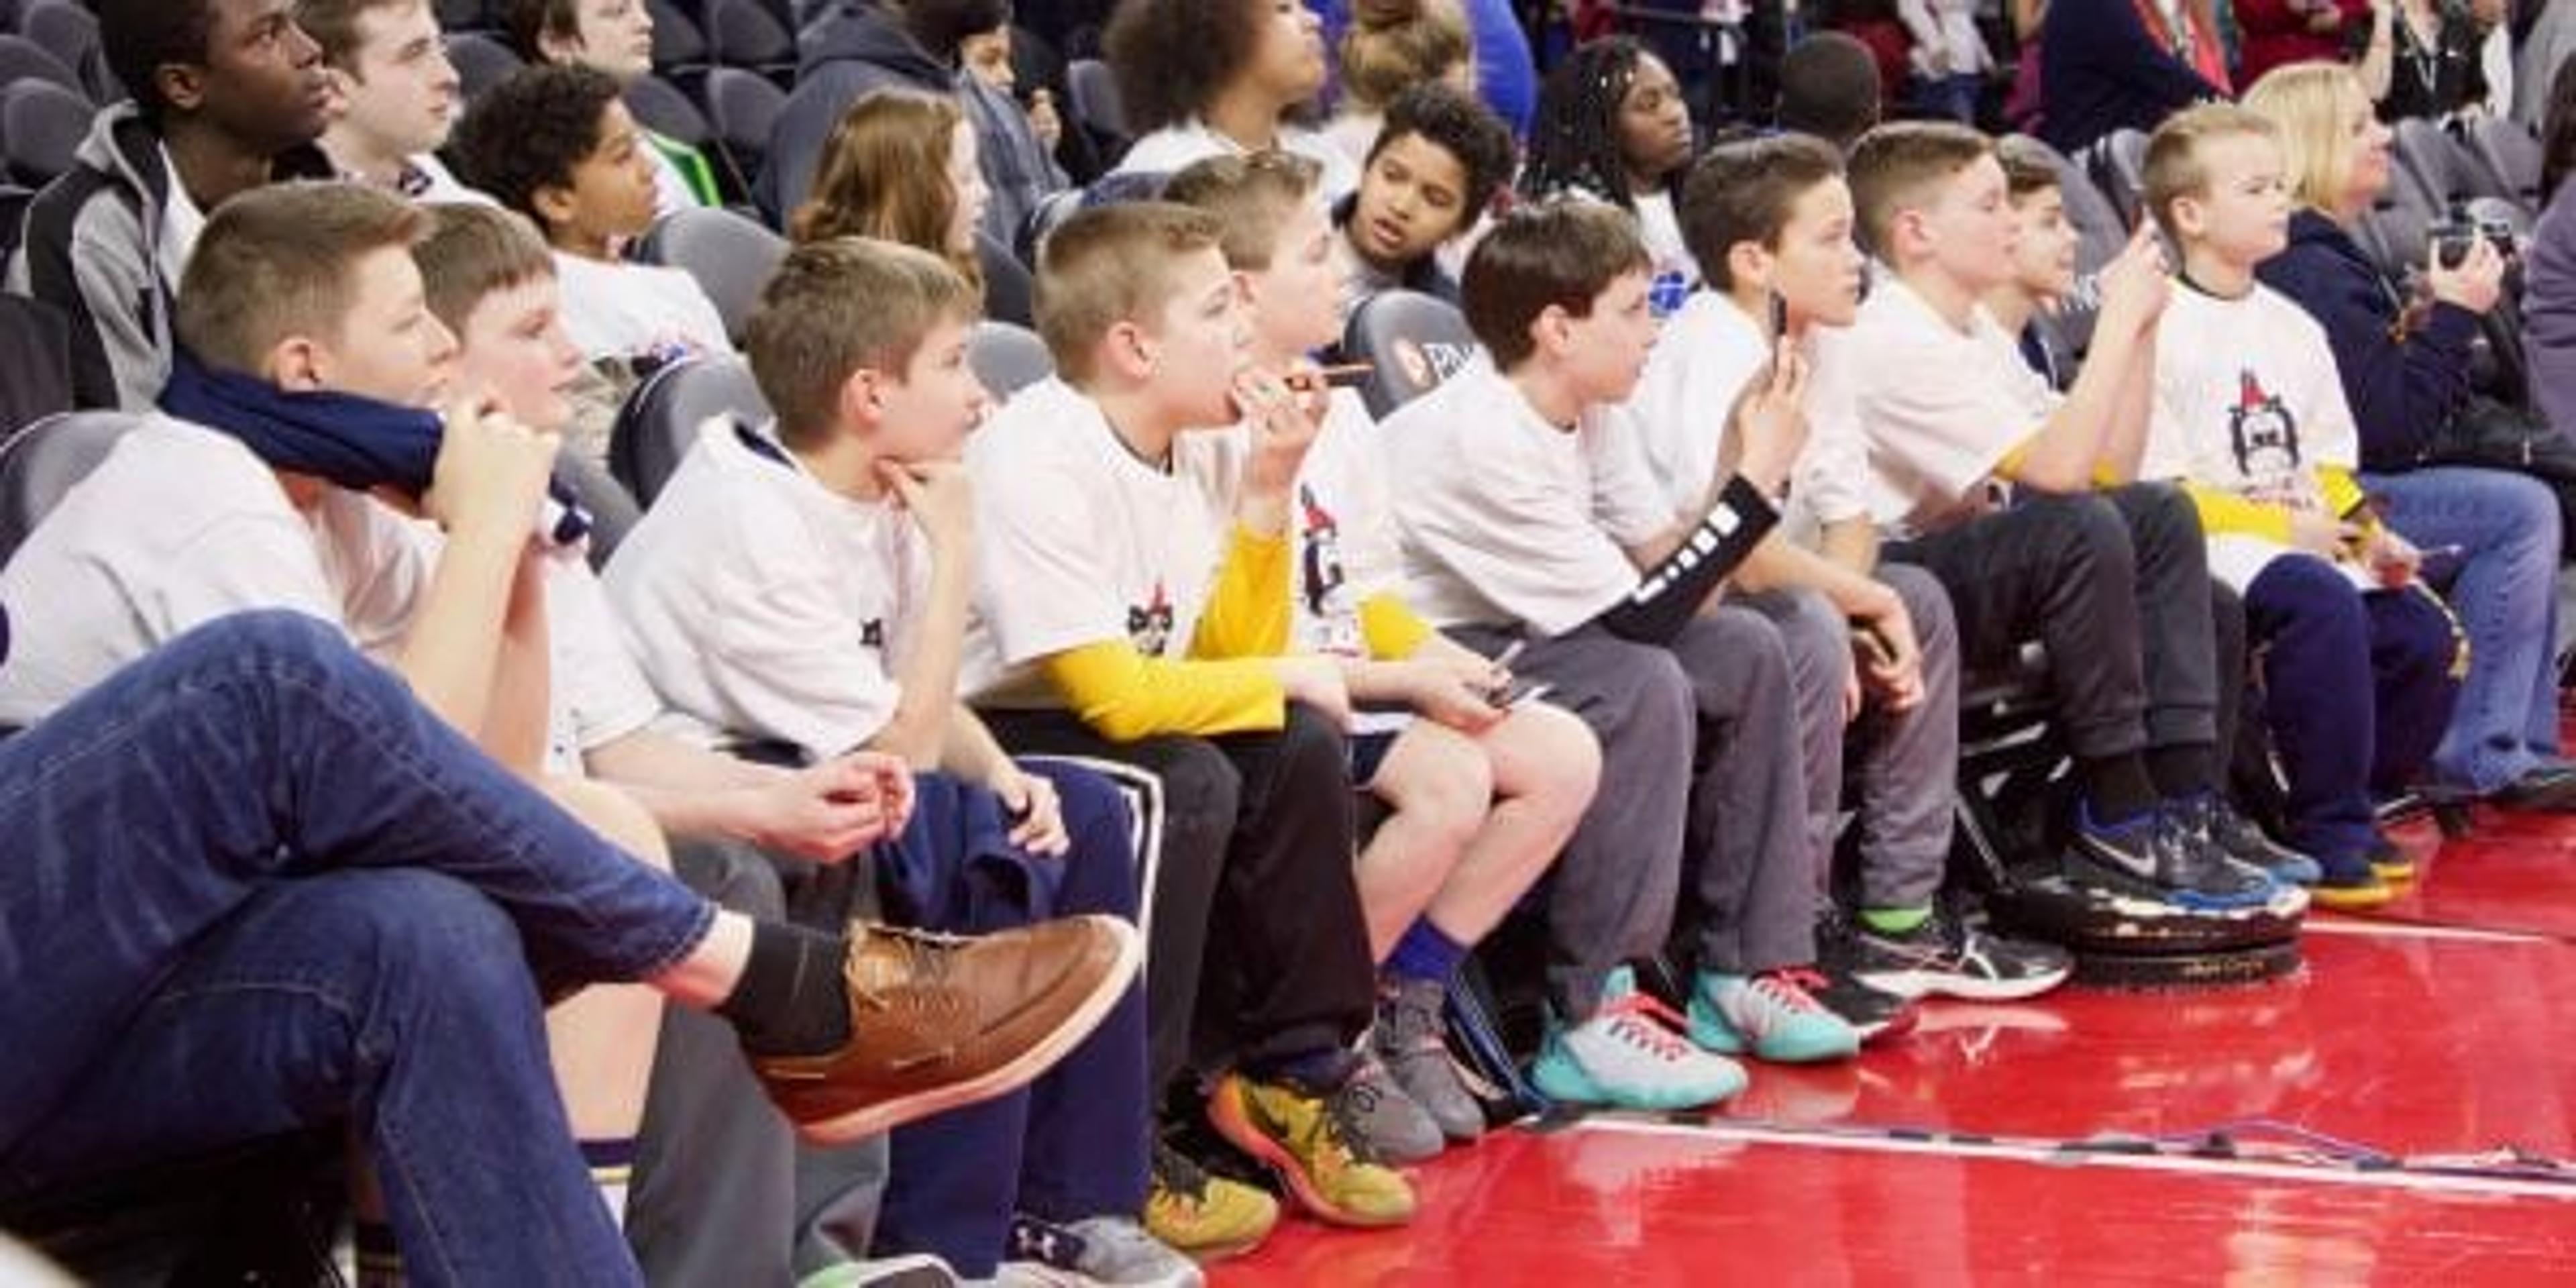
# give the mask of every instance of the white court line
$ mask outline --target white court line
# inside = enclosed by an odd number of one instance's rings
[[[2549,937],[2520,932],[2456,926],[2436,925],[2355,918],[2328,918],[2305,920],[2302,928],[2305,932],[2383,938],[2403,938],[2523,944],[2551,942]]]
[[[2077,1151],[2008,1142],[1984,1143],[1957,1139],[1921,1140],[1882,1135],[1805,1132],[1718,1122],[1697,1126],[1592,1116],[1572,1125],[1568,1130],[1669,1136],[1745,1144],[2019,1162],[2055,1167],[2175,1173],[2238,1180],[2269,1180],[2445,1194],[2548,1199],[2576,1203],[2576,1184],[2512,1178],[2397,1171],[2366,1171],[2255,1160],[2207,1159],[2153,1154]]]

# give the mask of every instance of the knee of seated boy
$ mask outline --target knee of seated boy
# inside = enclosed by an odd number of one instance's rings
[[[667,873],[673,869],[668,844],[660,826],[638,800],[621,789],[593,780],[549,776],[540,781],[541,790],[557,805],[648,868]]]
[[[1428,719],[1415,719],[1404,731],[1368,786],[1373,793],[1417,826],[1438,829],[1462,842],[1482,824],[1493,803],[1494,775],[1485,749],[1479,739]]]
[[[1496,796],[1536,803],[1555,802],[1559,807],[1548,811],[1570,817],[1579,815],[1592,799],[1598,787],[1602,757],[1599,741],[1589,726],[1571,712],[1543,700],[1525,699],[1482,737]]]

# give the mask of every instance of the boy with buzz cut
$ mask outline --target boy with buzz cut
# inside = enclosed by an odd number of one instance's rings
[[[1991,142],[1965,126],[1912,122],[1881,126],[1863,137],[1850,159],[1850,181],[1864,238],[1887,268],[1829,361],[1843,364],[1868,441],[1870,504],[1891,560],[1925,567],[1950,593],[1966,666],[1998,666],[2031,637],[2044,643],[2061,727],[2074,755],[2080,791],[2066,864],[2078,879],[2185,908],[2235,910],[2297,901],[2257,866],[2264,853],[2216,787],[2219,678],[2204,543],[2188,498],[2171,486],[2135,483],[2153,391],[2155,325],[2169,290],[2161,253],[2144,228],[2102,274],[2102,305],[2087,363],[2063,398],[2031,370],[1979,299],[2013,279],[2014,216]]]
[[[2243,595],[2252,640],[2263,647],[2263,715],[2286,772],[2288,839],[2321,867],[2312,897],[2329,908],[2375,907],[2393,896],[2373,857],[2395,852],[2376,831],[2372,795],[2401,791],[2430,758],[2448,723],[2465,660],[2455,621],[2417,578],[2422,555],[2375,517],[2354,475],[2361,445],[2325,332],[2301,306],[2256,280],[2256,265],[2285,248],[2291,204],[2276,130],[2265,117],[2230,103],[2179,112],[2158,128],[2147,146],[2142,183],[2147,209],[2183,251],[2183,263],[2157,346],[2155,407],[2140,474],[2179,480],[2200,510],[2212,573]]]
[[[1442,252],[1474,228],[1512,172],[1516,154],[1510,128],[1472,95],[1433,81],[1406,90],[1388,106],[1381,128],[1367,155],[1356,192],[1333,207],[1333,253],[1346,272],[1340,312],[1346,317],[1367,296],[1386,289],[1408,289],[1455,301],[1456,285]]]
[[[1354,785],[1389,812],[1358,855],[1359,886],[1380,982],[1371,1051],[1440,1130],[1391,1161],[1411,1162],[1482,1134],[1484,1112],[1460,1081],[1443,1040],[1442,1008],[1457,966],[1546,870],[1591,801],[1599,767],[1598,744],[1579,719],[1541,702],[1512,701],[1508,670],[1436,633],[1401,598],[1401,559],[1376,428],[1356,390],[1334,389],[1324,425],[1296,476],[1291,585],[1294,648],[1339,661],[1354,702],[1384,711],[1354,741]],[[1284,370],[1337,337],[1341,270],[1328,250],[1335,237],[1319,187],[1320,167],[1303,156],[1277,151],[1205,159],[1173,176],[1164,199],[1208,210],[1224,221],[1222,247],[1251,320],[1255,362]]]
[[[1745,1072],[1719,1051],[1780,1060],[1833,1060],[1856,1052],[1858,1033],[1811,996],[1814,911],[1788,657],[1779,633],[1762,616],[1710,600],[1778,518],[1774,500],[1802,441],[1804,364],[1792,357],[1737,407],[1740,460],[1716,464],[1681,518],[1606,413],[1631,394],[1657,332],[1647,304],[1650,263],[1630,215],[1599,203],[1552,201],[1501,219],[1471,256],[1462,283],[1465,319],[1489,355],[1391,415],[1382,428],[1407,562],[1407,600],[1473,650],[1490,655],[1520,643],[1513,666],[1590,724],[1602,744],[1601,790],[1558,863],[1548,899],[1550,1030],[1532,1076],[1551,1098],[1637,1109],[1689,1109],[1722,1100],[1745,1086]],[[1668,1011],[1635,989],[1630,962],[1663,950],[1669,936],[1696,955],[1684,1041]]]
[[[556,254],[567,332],[588,361],[629,366],[636,375],[680,358],[733,351],[721,317],[696,280],[682,270],[624,260],[624,245],[648,231],[657,215],[649,149],[612,76],[583,64],[524,67],[486,91],[471,105],[456,131],[454,148],[461,177],[502,204],[532,219]]]
[[[2032,997],[2064,981],[2071,962],[2054,948],[1993,937],[1936,912],[1936,899],[1951,848],[1957,754],[1957,641],[1947,594],[1922,568],[1880,562],[1865,495],[1866,445],[1848,399],[1848,364],[1818,361],[1805,404],[1809,433],[1781,528],[1757,546],[1734,575],[1740,603],[1768,615],[1792,643],[1800,706],[1811,854],[1820,885],[1828,881],[1844,779],[1845,720],[1859,718],[1858,907],[1850,923],[1827,917],[1826,973],[1907,998],[1937,994],[1984,999]],[[1712,434],[1704,409],[1733,405],[1779,351],[1809,353],[1839,338],[1858,310],[1862,269],[1841,155],[1819,138],[1778,134],[1722,145],[1705,154],[1684,183],[1680,216],[1684,233],[1708,283],[1668,319],[1636,394],[1623,408],[1671,500],[1683,506],[1730,446],[1724,425]]]
[[[891,243],[836,238],[798,249],[778,270],[748,328],[751,367],[777,419],[766,427],[712,419],[653,507],[619,548],[606,582],[644,668],[693,742],[783,743],[818,761],[858,748],[900,755],[916,770],[914,815],[901,840],[874,855],[885,908],[899,921],[933,930],[975,932],[1080,910],[1134,919],[1138,890],[1124,799],[1100,776],[1067,764],[1017,764],[954,696],[971,589],[971,493],[956,456],[988,404],[964,356],[978,293],[938,257]],[[896,1132],[877,1252],[937,1254],[969,1278],[988,1278],[1008,1258],[1105,1283],[1196,1284],[1196,1267],[1143,1232],[1149,1145],[1143,1000],[1140,992],[1030,1093]]]
[[[1422,1111],[1350,1050],[1376,1009],[1368,927],[1353,870],[1354,818],[1343,726],[1351,703],[1337,663],[1289,652],[1289,532],[1295,476],[1321,422],[1321,402],[1256,363],[1215,217],[1202,211],[1151,201],[1084,210],[1049,235],[1037,269],[1036,318],[1059,374],[1017,393],[966,448],[976,494],[979,582],[964,685],[1003,741],[1026,753],[1088,756],[1145,770],[1159,786],[1160,852],[1148,872],[1154,1086],[1167,1085],[1193,1065],[1215,1077],[1207,1114],[1219,1134],[1273,1168],[1299,1203],[1327,1221],[1366,1226],[1408,1222],[1415,1207],[1410,1183],[1380,1161],[1377,1139],[1420,1139]],[[1237,1224],[1236,1244],[1260,1237],[1259,1222],[1231,1219],[1192,1196],[1204,1182],[1187,1158],[1158,1158],[1158,1185],[1200,1225]],[[1202,1250],[1224,1235],[1211,1228],[1175,1245]]]

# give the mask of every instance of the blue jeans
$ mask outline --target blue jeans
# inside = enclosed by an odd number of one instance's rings
[[[421,1283],[636,1283],[639,1276],[573,1146],[547,1062],[539,996],[560,987],[653,976],[682,960],[707,934],[712,906],[621,853],[499,767],[414,701],[396,676],[356,656],[329,625],[274,611],[227,618],[180,637],[0,749],[0,970],[11,983],[0,1042],[0,1194],[13,1194],[344,1118],[372,1152],[410,1276]]]
[[[2470,640],[2470,665],[2454,713],[2431,764],[2436,780],[2489,794],[2557,758],[2559,749],[2553,651],[2557,625],[2555,578],[2561,550],[2560,516],[2551,490],[2533,477],[2465,466],[2363,476],[2364,486],[2387,500],[2386,522],[2419,548],[2462,547],[2456,559],[2428,559],[2428,570],[2439,578],[2446,562],[2459,570],[2446,593]]]

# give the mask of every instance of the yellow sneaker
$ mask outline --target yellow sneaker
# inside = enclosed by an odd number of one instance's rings
[[[1218,1083],[1209,1105],[1210,1122],[1224,1138],[1269,1166],[1312,1214],[1331,1223],[1358,1226],[1392,1226],[1410,1222],[1415,1210],[1415,1196],[1404,1176],[1371,1158],[1329,1098],[1313,1096],[1286,1084],[1257,1082],[1231,1072]]]
[[[1280,1205],[1267,1191],[1230,1179],[1211,1175],[1186,1155],[1158,1141],[1155,1146],[1151,1181],[1142,1221],[1147,1232],[1166,1246],[1198,1261],[1215,1261],[1247,1252],[1262,1242],[1277,1223]]]

